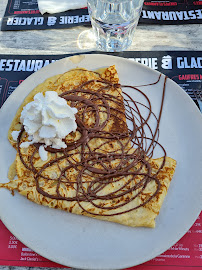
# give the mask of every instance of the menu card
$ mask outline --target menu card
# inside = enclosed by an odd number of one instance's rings
[[[157,70],[163,73],[173,80],[186,91],[187,94],[197,103],[192,89],[202,89],[202,51],[197,51],[193,52],[187,51],[149,51],[151,52],[125,51],[127,52],[115,53],[112,54],[130,59],[131,61],[135,61],[145,65],[155,70]],[[0,55],[0,108],[6,99],[25,78],[41,68],[57,60],[71,55],[27,55]],[[90,52],[93,53],[101,53],[99,52]]]
[[[70,10],[65,12],[53,14],[46,14],[44,15],[40,14],[38,7],[37,0],[8,0],[8,2],[2,22],[1,31],[14,30],[57,29],[74,27],[80,25],[90,25],[90,20],[87,8],[74,10]],[[162,0],[145,0],[143,7],[142,13],[140,17],[139,23],[150,24],[187,24],[202,23],[202,1],[198,0],[166,0],[168,1]]]
[[[118,56],[125,57],[131,60],[144,64],[165,74],[176,82],[194,99],[192,88],[202,89],[202,51],[194,52],[177,51],[177,52],[166,51],[162,52],[129,52],[116,53]],[[190,270],[194,268],[202,267],[202,211],[193,225],[182,239],[164,253],[149,261],[139,266],[128,268],[131,270],[176,270],[183,269]],[[22,81],[32,73],[49,64],[57,60],[71,55],[37,55],[0,55],[0,106]],[[20,242],[15,236],[11,234],[0,220],[0,265],[39,267],[64,267],[42,257]]]
[[[202,1],[186,0],[172,0],[164,1],[166,0],[161,1],[151,0],[145,0],[142,12],[139,23],[150,24],[185,24],[189,24],[202,23]]]

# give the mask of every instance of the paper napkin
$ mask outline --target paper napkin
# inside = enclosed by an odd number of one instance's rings
[[[51,14],[66,11],[72,9],[76,9],[83,8],[87,6],[87,0],[38,0],[38,5],[40,13],[42,14],[46,13],[46,12]]]

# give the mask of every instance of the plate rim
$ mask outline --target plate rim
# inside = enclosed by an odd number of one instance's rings
[[[192,99],[185,92],[182,88],[173,81],[170,79],[168,79],[174,83],[184,96],[185,97],[189,99],[190,104],[194,105],[195,109],[194,108],[196,114],[197,111],[198,116],[201,116],[199,111],[196,105]],[[118,58],[127,62],[131,60],[117,56],[98,54],[81,54],[87,57],[111,57]],[[42,69],[45,73],[49,68],[49,64],[48,66],[44,67],[38,71],[33,73],[22,82],[21,87],[24,87],[24,83],[26,86],[27,81],[26,80],[31,77],[34,78],[36,75],[37,77],[36,73],[41,71]],[[134,65],[141,66],[141,67],[158,74],[160,74],[160,72],[156,70],[154,70],[150,68],[134,61]],[[71,55],[70,57],[66,57],[59,60],[55,62],[50,64],[51,65],[55,65],[55,63],[61,62],[65,60],[66,59],[68,60],[73,57]],[[116,267],[116,269],[126,268],[134,266],[129,263],[129,265],[127,264],[123,265],[119,268]],[[171,246],[179,240],[186,232],[182,232],[181,235],[178,235],[178,239],[174,241],[174,243],[168,246]],[[5,102],[2,107],[4,112],[7,105],[9,98],[8,98]],[[3,222],[7,228],[9,228],[9,224],[1,217],[2,223]],[[147,256],[147,257],[144,262],[140,262],[143,263],[155,257],[153,256]],[[35,251],[42,256],[47,258],[48,257],[42,253],[44,252]],[[192,226],[197,216],[192,220],[191,224],[187,230]],[[75,265],[75,264],[71,266],[74,267],[81,268],[81,264]],[[85,267],[86,266],[82,266],[83,269],[92,269],[94,268],[89,268],[89,266]],[[114,269],[112,268],[107,268],[99,267],[96,269]],[[19,239],[20,241],[26,245],[31,245],[27,244],[26,244],[24,240]],[[54,262],[61,264],[61,262],[54,259]],[[17,88],[11,95],[11,96],[15,93],[16,93]],[[197,213],[200,214],[201,210],[200,208]],[[15,235],[15,232],[13,232],[9,229],[14,235]],[[158,254],[160,254],[166,250],[163,250],[163,251]],[[47,76],[48,79],[51,76]],[[135,265],[139,265],[141,263],[139,263]],[[35,249],[31,247],[31,249],[33,249],[34,250]],[[2,108],[0,111],[2,112]],[[2,216],[2,214],[0,214],[0,216]]]

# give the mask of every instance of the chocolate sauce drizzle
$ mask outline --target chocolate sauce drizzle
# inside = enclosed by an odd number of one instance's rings
[[[77,202],[83,211],[93,215],[112,216],[123,214],[131,211],[145,205],[158,194],[160,187],[160,183],[157,177],[165,162],[166,152],[162,145],[158,144],[159,130],[159,125],[163,107],[167,77],[164,78],[164,85],[162,91],[162,98],[158,118],[152,111],[151,102],[145,93],[138,88],[158,84],[162,76],[160,75],[156,81],[150,84],[138,86],[134,86],[115,84],[102,79],[88,81],[84,83],[77,88],[63,92],[60,96],[68,101],[72,107],[76,107],[79,110],[76,116],[77,130],[80,134],[80,138],[69,142],[65,140],[66,148],[62,149],[56,149],[49,147],[45,149],[56,156],[39,169],[35,167],[34,158],[39,149],[40,144],[34,144],[35,149],[29,161],[25,161],[21,152],[20,144],[25,133],[23,125],[17,142],[17,147],[20,158],[25,167],[33,173],[36,183],[36,187],[38,192],[48,198],[73,202]],[[160,167],[154,175],[152,172],[150,161],[157,145],[163,150],[163,160]],[[46,169],[57,164],[60,174],[55,180],[45,175]],[[44,190],[42,183],[51,181],[55,183],[55,192],[51,194]],[[147,186],[151,181],[155,182],[156,190],[148,196],[142,197]],[[74,195],[71,197],[67,197],[61,193],[61,185],[74,190]],[[119,126],[113,130],[107,131],[106,126],[111,118]],[[116,91],[121,88],[123,97],[108,94],[108,89],[113,89]],[[102,139],[103,141],[97,148],[92,149],[92,139]],[[73,169],[76,173],[76,180],[69,179],[67,173]],[[141,103],[133,99],[137,93],[143,97],[146,102]],[[136,199],[141,196],[142,200],[138,205],[131,207],[130,202]],[[94,122],[89,126],[85,120],[89,114],[94,117]],[[155,131],[151,129],[149,122],[150,118],[155,119],[156,123]],[[118,150],[106,150],[110,143],[118,145]],[[90,202],[92,209],[97,208],[96,212],[85,208],[85,202]],[[91,88],[92,83],[100,84],[100,88],[95,91]],[[106,188],[118,184],[117,188],[106,193]],[[129,95],[124,90],[129,87],[135,94]],[[67,165],[61,168],[58,164],[65,160]],[[120,119],[127,119],[128,125],[133,128],[127,128],[124,120]],[[80,158],[79,162],[75,159],[75,154],[79,154]],[[99,119],[101,114],[106,118],[103,120]],[[148,113],[142,115],[142,109]],[[129,203],[129,208],[122,208]]]

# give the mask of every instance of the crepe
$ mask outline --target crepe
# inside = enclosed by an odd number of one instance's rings
[[[107,221],[115,222],[134,227],[138,226],[155,227],[155,221],[167,192],[176,167],[176,160],[165,156],[153,160],[142,147],[137,147],[135,140],[140,140],[138,136],[135,137],[133,132],[128,129],[126,121],[127,115],[115,65],[95,72],[82,69],[75,69],[48,79],[30,92],[18,110],[8,132],[8,138],[13,147],[17,149],[16,159],[9,172],[10,182],[0,185],[12,191],[16,190],[28,199],[38,204],[64,210],[76,214],[83,215]],[[42,161],[38,153],[38,145],[31,145],[27,148],[20,148],[11,136],[12,132],[21,129],[20,117],[23,107],[32,100],[36,93],[40,92],[44,93],[48,91],[55,91],[67,100],[68,105],[78,108],[77,119],[78,129],[66,136],[65,140],[67,147],[65,151],[55,151],[48,149],[48,160]],[[28,140],[26,132],[22,130],[21,142]],[[17,177],[14,179],[15,173]]]

